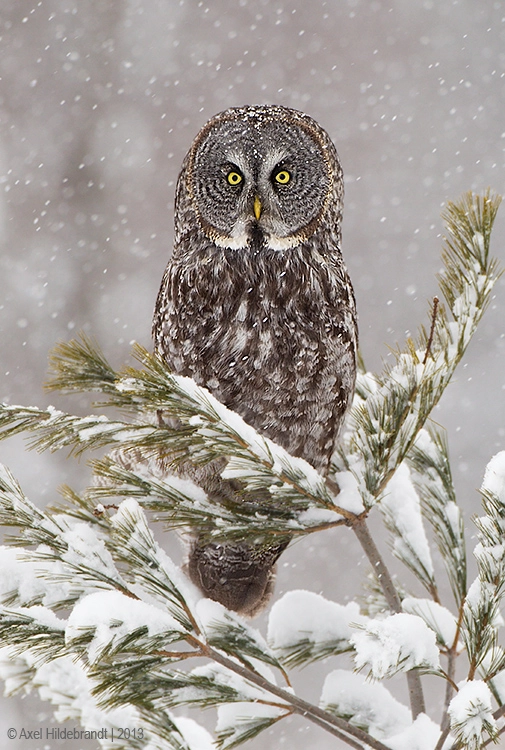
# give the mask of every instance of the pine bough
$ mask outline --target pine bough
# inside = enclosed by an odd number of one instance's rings
[[[56,410],[4,405],[0,409],[1,437],[27,431],[31,446],[39,450],[67,448],[74,454],[107,446],[108,457],[91,462],[97,479],[81,497],[66,486],[61,504],[43,511],[32,505],[6,467],[0,469],[0,523],[16,530],[0,550],[0,673],[9,695],[36,686],[42,698],[54,704],[56,720],[75,720],[88,730],[132,726],[140,729],[114,749],[202,750],[234,748],[292,714],[299,714],[334,735],[336,745],[356,748],[440,750],[485,747],[503,732],[505,708],[505,652],[498,639],[505,586],[505,452],[496,455],[487,467],[482,488],[483,515],[477,519],[477,577],[468,587],[463,518],[456,500],[444,434],[428,419],[458,365],[488,303],[500,271],[489,253],[490,234],[500,199],[489,192],[482,196],[469,194],[445,211],[448,233],[443,252],[440,299],[434,298],[427,327],[394,354],[394,363],[378,375],[361,372],[348,430],[334,460],[332,479],[326,482],[312,467],[260,435],[190,379],[172,375],[161,361],[137,346],[133,352],[143,367],[114,372],[92,341],[84,338],[57,346],[53,354],[51,388],[69,392],[98,392],[120,417],[96,416],[79,417]],[[353,529],[372,566],[365,606],[337,604],[309,591],[290,591],[272,606],[266,639],[245,620],[202,597],[156,542],[146,514],[172,527],[197,529],[212,540],[298,536],[345,524]],[[246,490],[267,490],[272,502],[259,509],[256,503],[219,504],[191,482],[167,471],[168,462],[207,462],[218,457],[227,458],[223,476],[241,481]],[[394,580],[367,527],[366,518],[376,504],[391,535],[391,551],[414,574],[426,596],[412,596]],[[322,659],[335,661],[345,652],[354,659],[355,671],[336,667],[325,676],[318,706],[297,696],[290,685],[289,670]],[[447,684],[441,718],[426,715],[421,675],[432,674]],[[441,603],[426,525],[444,563],[454,603]],[[176,709],[217,707],[216,737]],[[390,676],[406,672],[411,710],[394,698],[385,685]],[[456,660],[464,661],[466,678],[455,684]],[[125,454],[143,457],[138,463],[118,460]],[[113,747],[108,739],[99,739],[102,748]]]

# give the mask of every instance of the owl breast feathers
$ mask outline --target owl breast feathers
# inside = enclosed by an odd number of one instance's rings
[[[354,390],[357,349],[357,319],[352,286],[341,255],[341,226],[343,195],[343,175],[336,151],[326,132],[307,115],[279,106],[253,106],[228,110],[214,117],[201,129],[183,163],[176,190],[174,251],[163,277],[155,308],[153,331],[156,351],[176,373],[191,377],[259,431],[325,474]],[[278,544],[240,543],[207,544],[197,536],[193,541],[188,564],[189,573],[206,595],[235,610],[251,614],[261,607],[272,588],[274,562],[290,540]],[[191,476],[217,501],[231,492],[241,492],[220,478],[221,467],[186,467],[180,470]]]

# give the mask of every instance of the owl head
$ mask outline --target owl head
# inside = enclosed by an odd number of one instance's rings
[[[219,247],[237,249],[258,246],[282,250],[300,245],[315,232],[329,208],[340,217],[343,188],[342,172],[335,148],[325,131],[307,115],[281,106],[265,105],[229,109],[213,117],[202,129],[195,139],[186,159],[186,167],[181,176],[202,230],[207,237]]]

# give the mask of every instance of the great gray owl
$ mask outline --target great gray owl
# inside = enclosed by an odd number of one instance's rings
[[[262,433],[325,474],[354,389],[357,351],[357,322],[353,289],[341,255],[341,227],[343,192],[343,174],[336,150],[327,133],[308,115],[280,106],[264,105],[229,109],[213,117],[196,136],[182,166],[176,189],[174,250],[165,272],[156,303],[153,326],[155,349],[175,373],[189,376]],[[197,533],[193,539],[187,566],[191,578],[207,596],[245,614],[254,614],[268,598],[273,586],[275,562],[290,540],[285,538],[276,545],[250,542],[206,543]],[[205,467],[193,467],[188,472],[215,500],[244,497],[239,485],[221,479],[222,460]]]

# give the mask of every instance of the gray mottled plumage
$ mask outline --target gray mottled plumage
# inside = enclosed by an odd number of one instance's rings
[[[176,373],[191,377],[258,430],[297,456],[302,457],[325,475],[354,389],[357,346],[357,321],[352,287],[341,254],[343,175],[336,151],[326,132],[309,116],[283,107],[266,105],[230,109],[214,117],[201,129],[183,163],[176,191],[174,251],[164,274],[156,304],[153,327],[155,349]],[[272,591],[274,563],[289,540],[274,547],[250,543],[206,544],[194,538],[187,567],[192,578],[208,596],[238,611],[254,614]],[[185,468],[214,498],[240,492],[240,488],[220,478],[221,466],[201,468]]]

